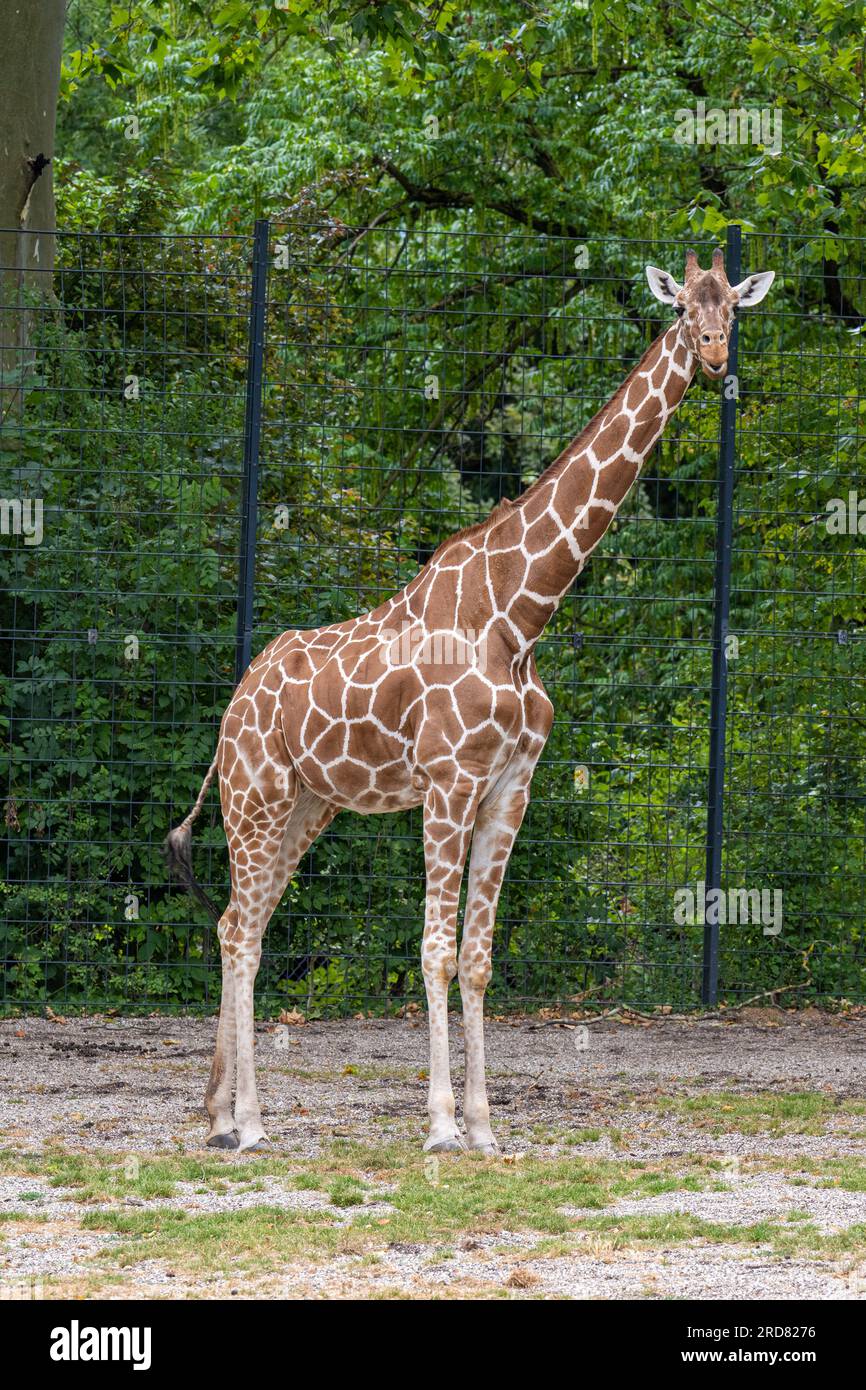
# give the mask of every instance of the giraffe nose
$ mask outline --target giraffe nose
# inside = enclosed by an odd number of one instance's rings
[[[728,353],[726,342],[726,335],[723,329],[702,330],[698,346],[700,360],[704,371],[708,376],[715,377],[721,376],[726,368]]]

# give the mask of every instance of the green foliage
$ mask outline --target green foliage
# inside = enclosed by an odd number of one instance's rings
[[[717,236],[731,219],[762,230],[864,235],[864,137],[863,0],[830,0],[816,7],[799,0],[778,0],[748,18],[713,2],[659,8],[599,0],[555,0],[540,11],[515,0],[459,12],[453,4],[367,3],[323,7],[317,0],[287,0],[286,8],[244,0],[213,8],[190,0],[140,0],[117,7],[102,1],[77,14],[68,35],[60,146],[65,155],[120,173],[160,157],[174,170],[177,220],[189,229],[222,229],[257,213],[276,214],[306,196],[351,225],[380,217],[396,225],[407,209],[420,207],[492,209],[523,226],[587,233]],[[781,121],[781,143],[677,142],[678,112],[706,107],[772,109]]]

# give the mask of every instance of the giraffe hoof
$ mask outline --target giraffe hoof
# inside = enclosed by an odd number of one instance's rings
[[[257,1139],[250,1142],[240,1144],[239,1149],[240,1152],[253,1154],[270,1152],[270,1145],[266,1136],[262,1136]]]
[[[471,1151],[479,1153],[486,1156],[497,1156],[501,1154],[501,1150],[499,1144],[495,1141],[481,1142],[469,1145]]]
[[[239,1138],[236,1130],[227,1134],[215,1135],[209,1137],[206,1142],[207,1146],[220,1149],[233,1150],[238,1148],[239,1142]]]
[[[460,1135],[432,1141],[428,1140],[424,1146],[424,1152],[436,1154],[443,1153],[464,1153],[468,1147]]]

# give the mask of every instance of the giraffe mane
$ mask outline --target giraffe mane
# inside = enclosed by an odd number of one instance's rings
[[[644,370],[648,361],[669,329],[666,328],[646,349],[613,394],[599,409],[551,465],[514,501],[503,497],[487,517],[454,533],[443,541],[432,554],[427,563],[431,564],[442,557],[451,546],[462,541],[474,540],[493,527],[508,514],[529,499],[542,485],[556,477],[564,470],[605,416],[616,411],[637,374]]]
[[[616,409],[621,403],[635,377],[645,366],[652,353],[656,350],[660,341],[668,331],[667,327],[647,348],[614,393],[586,424],[577,436],[573,438],[554,462],[519,496],[515,505],[520,506],[544,484],[559,475],[578,452],[605,415],[616,413]]]
[[[428,564],[441,557],[450,546],[458,542],[476,538],[501,519],[517,505],[509,499],[503,497],[485,518],[454,533],[441,543],[430,557]]]

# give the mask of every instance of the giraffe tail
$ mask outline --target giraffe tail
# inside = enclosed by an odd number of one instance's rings
[[[183,885],[204,906],[215,922],[219,923],[221,912],[196,878],[193,870],[191,850],[192,824],[200,812],[217,768],[216,756],[207,773],[193,808],[181,824],[170,831],[163,845],[170,876]]]

